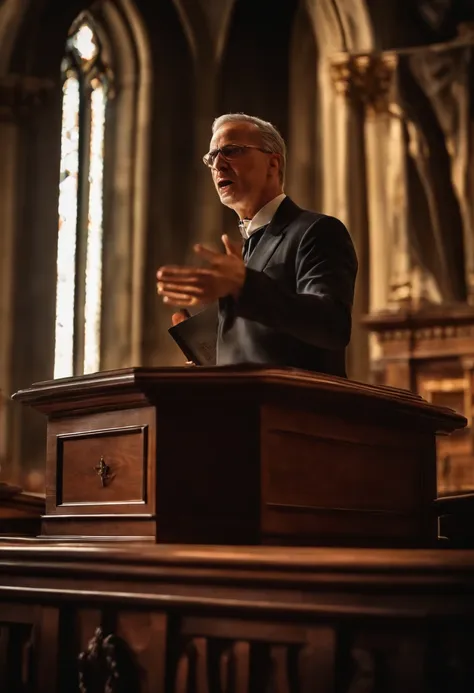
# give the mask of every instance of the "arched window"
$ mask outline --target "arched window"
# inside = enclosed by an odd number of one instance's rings
[[[104,149],[107,105],[111,94],[111,72],[94,24],[88,15],[81,15],[71,28],[62,65],[63,89],[60,174],[59,193],[54,374],[55,379],[100,370],[101,336],[103,228]]]

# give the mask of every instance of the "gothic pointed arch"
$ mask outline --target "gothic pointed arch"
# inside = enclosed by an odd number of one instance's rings
[[[147,30],[133,0],[106,0],[100,3],[74,0],[59,5],[55,0],[37,0],[18,24],[16,38],[6,62],[19,84],[48,83],[48,91],[14,124],[18,135],[15,170],[21,185],[15,188],[15,222],[12,228],[12,268],[10,350],[8,358],[8,392],[15,391],[29,383],[61,375],[126,366],[141,361],[144,280],[143,273],[146,251],[149,145],[153,68]],[[44,423],[26,410],[13,407],[8,428],[13,436],[7,448],[14,479],[32,488],[30,470],[43,469]],[[66,343],[58,337],[66,319],[70,321]],[[67,354],[63,369],[57,347],[61,342]]]
[[[99,371],[101,359],[102,266],[103,254],[104,180],[105,134],[107,114],[113,93],[113,65],[106,41],[102,39],[92,16],[84,11],[76,19],[70,29],[61,68],[63,84],[60,173],[58,208],[58,228],[56,292],[54,377],[63,377]]]

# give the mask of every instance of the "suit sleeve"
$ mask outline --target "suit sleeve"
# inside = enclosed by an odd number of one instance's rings
[[[343,348],[349,343],[351,332],[351,316],[357,267],[357,258],[351,238],[345,226],[337,218],[325,216],[315,221],[306,231],[300,241],[295,258],[296,290],[292,291],[284,284],[270,277],[262,271],[247,269],[244,286],[235,304],[235,315],[258,322],[281,333],[286,334],[316,347],[333,350]]]

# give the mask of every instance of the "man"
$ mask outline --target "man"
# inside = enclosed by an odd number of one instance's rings
[[[157,273],[157,288],[165,303],[185,308],[218,302],[217,365],[248,363],[287,366],[345,376],[345,350],[351,336],[351,314],[357,267],[357,259],[351,238],[344,225],[336,218],[299,208],[283,191],[286,159],[286,145],[274,126],[258,118],[242,114],[229,114],[218,117],[213,123],[210,149],[203,162],[209,167],[221,202],[238,213],[244,246],[232,242],[226,234],[222,238],[225,252],[219,253],[199,245],[193,249],[208,265],[201,268],[169,266],[161,267]],[[182,311],[173,316],[174,324],[185,317]]]

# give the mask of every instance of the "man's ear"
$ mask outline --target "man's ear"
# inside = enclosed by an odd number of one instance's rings
[[[276,170],[278,174],[281,170],[282,164],[282,158],[280,154],[276,153],[272,153],[270,157],[270,164],[271,168]]]

